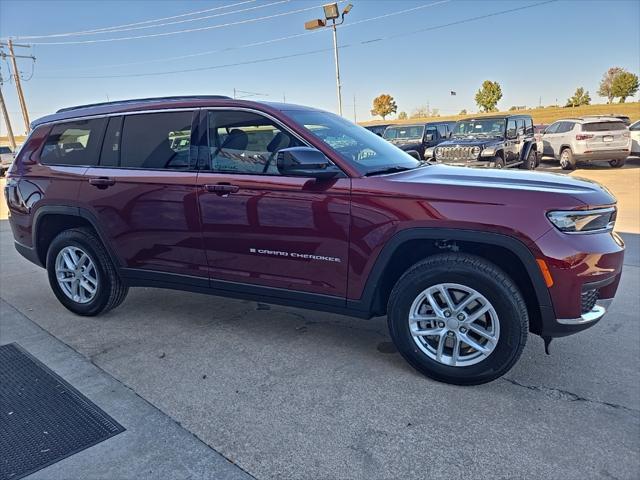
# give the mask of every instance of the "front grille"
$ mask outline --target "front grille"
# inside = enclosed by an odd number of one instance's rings
[[[436,159],[445,161],[450,160],[462,160],[466,161],[471,160],[476,160],[477,156],[472,153],[474,148],[477,147],[467,146],[463,147],[459,146],[446,146],[437,148]]]
[[[599,293],[597,289],[593,289],[591,290],[583,291],[581,295],[581,314],[587,313],[593,309],[598,299],[598,293]]]

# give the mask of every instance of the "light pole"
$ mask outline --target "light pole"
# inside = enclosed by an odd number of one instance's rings
[[[341,117],[343,113],[342,105],[341,84],[340,78],[339,61],[337,39],[337,26],[344,23],[344,17],[353,8],[353,4],[348,4],[340,14],[337,3],[323,5],[325,19],[315,19],[305,23],[305,29],[310,30],[327,27],[331,27],[333,31],[333,36],[334,54],[336,74],[336,80],[338,104],[338,110]],[[329,21],[331,21],[331,25],[327,25]],[[335,21],[340,18],[339,22]]]

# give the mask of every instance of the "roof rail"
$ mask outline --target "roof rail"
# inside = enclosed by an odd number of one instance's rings
[[[230,99],[230,97],[221,95],[192,95],[190,96],[179,96],[157,97],[112,101],[81,105],[59,109],[56,113],[60,113],[85,108],[103,106],[124,104],[146,102],[174,101],[187,100],[199,100],[222,99]]]

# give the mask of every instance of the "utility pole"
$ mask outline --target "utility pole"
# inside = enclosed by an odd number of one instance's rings
[[[11,59],[13,68],[13,73],[15,81],[16,88],[21,109],[25,125],[26,133],[29,133],[30,129],[30,121],[25,99],[21,84],[20,73],[18,69],[16,60],[16,56],[13,49],[14,45],[11,39],[8,40],[9,55]],[[26,58],[32,58],[35,62],[35,57],[30,56]],[[24,47],[29,47],[26,45],[18,45]],[[23,56],[19,56],[22,58]]]
[[[354,119],[354,123],[357,123],[356,105],[356,96],[354,93],[353,98],[353,109]]]
[[[336,76],[337,93],[338,101],[338,105],[339,115],[342,116],[343,114],[342,102],[341,87],[340,74],[339,65],[337,37],[337,31],[335,19],[334,18],[332,26],[333,36],[334,53]]]
[[[2,111],[3,117],[7,127],[7,131],[10,144],[14,153],[16,150],[16,144],[15,139],[7,110],[1,88],[2,82],[0,77],[0,108]]]

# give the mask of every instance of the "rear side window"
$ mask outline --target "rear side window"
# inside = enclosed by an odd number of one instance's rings
[[[559,126],[556,132],[554,133],[564,133],[568,132],[572,130],[575,124],[572,122],[560,122]]]
[[[53,126],[40,155],[41,164],[52,165],[81,166],[92,166],[98,164],[98,157],[106,123],[106,118],[98,118],[57,124]]]
[[[605,122],[598,122],[586,123],[582,125],[582,131],[587,132],[614,131],[625,130],[627,127],[622,121],[618,122],[614,121],[609,121]]]
[[[149,169],[161,170],[165,169],[176,170],[190,170],[190,143],[193,111],[178,111],[176,112],[169,112],[129,115],[124,118],[122,130],[122,137],[120,145],[120,166],[124,168]],[[110,143],[112,150],[115,143],[112,135]],[[113,162],[113,158],[108,155],[104,160]]]

